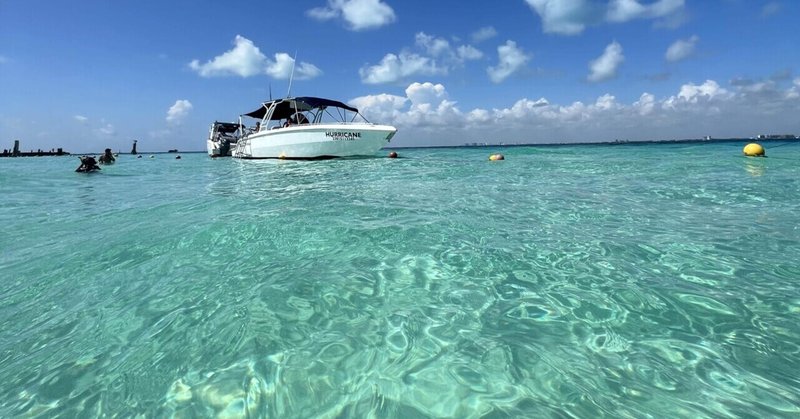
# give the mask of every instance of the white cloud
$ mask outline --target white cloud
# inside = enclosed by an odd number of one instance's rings
[[[610,110],[617,109],[620,107],[616,101],[615,96],[608,94],[604,94],[598,98],[593,106],[597,109],[602,110]]]
[[[6,57],[2,55],[0,55],[0,64],[4,64],[9,62],[9,59]]]
[[[596,59],[591,61],[589,65],[591,71],[587,79],[592,82],[600,82],[615,77],[618,67],[623,63],[624,59],[622,46],[618,42],[614,41],[606,47],[603,54]]]
[[[85,124],[87,123],[89,118],[81,115],[74,115],[73,118],[78,122],[81,124]]]
[[[567,35],[575,35],[581,33],[587,26],[598,24],[602,22],[615,23],[621,23],[636,19],[662,19],[672,24],[683,21],[680,18],[685,5],[685,0],[660,0],[647,4],[642,4],[641,0],[614,0],[608,1],[586,0],[526,0],[527,4],[541,17],[543,32]]]
[[[451,49],[449,42],[442,38],[437,38],[433,36],[425,34],[424,32],[420,32],[415,35],[416,45],[424,49],[427,54],[435,57],[440,56],[452,50]]]
[[[470,45],[462,45],[457,48],[457,55],[459,59],[463,61],[470,60],[477,60],[483,57],[483,53]]]
[[[472,33],[471,37],[474,42],[481,42],[493,38],[497,36],[497,32],[495,28],[491,26],[486,26],[488,27],[483,27]]]
[[[273,55],[276,60],[268,62],[265,71],[267,75],[276,79],[287,79],[291,77],[293,65],[294,67],[294,78],[299,80],[312,79],[322,74],[321,70],[312,64],[304,62],[300,62],[299,64],[295,64],[295,59],[290,56],[286,53],[277,53]]]
[[[466,121],[468,125],[483,125],[489,123],[492,119],[491,113],[487,110],[483,109],[475,109],[466,114]]]
[[[111,124],[110,123],[106,123],[103,121],[103,125],[99,128],[96,129],[96,131],[99,135],[108,137],[116,135],[116,131],[115,127]]]
[[[498,47],[498,62],[497,66],[487,68],[487,72],[491,81],[495,83],[500,83],[516,72],[523,68],[532,57],[526,54],[518,47],[514,41],[508,40],[505,44]]]
[[[587,24],[592,23],[596,20],[597,12],[597,5],[585,0],[526,0],[529,6],[540,16],[542,21],[543,31],[547,33],[556,33],[566,35],[572,35],[580,33],[584,30]]]
[[[626,22],[634,19],[667,17],[681,10],[684,6],[684,0],[659,0],[647,5],[642,5],[639,0],[612,0],[609,5],[606,15],[606,19],[610,22]]]
[[[646,92],[642,94],[637,102],[634,102],[633,107],[635,111],[639,114],[643,116],[650,114],[654,111],[656,102],[654,95]]]
[[[198,59],[189,63],[190,68],[198,73],[201,77],[231,76],[249,77],[259,75],[268,75],[276,79],[289,79],[295,59],[285,53],[276,53],[274,61],[266,57],[252,41],[237,34],[234,40],[234,48],[201,65]],[[316,77],[322,74],[321,70],[312,64],[301,62],[299,66],[295,66],[295,77],[299,79],[308,79]]]
[[[447,93],[444,86],[441,84],[434,84],[429,82],[421,83],[416,82],[409,85],[405,90],[406,96],[410,101],[412,105],[431,104],[437,105],[447,98]]]
[[[685,40],[678,40],[669,46],[665,54],[666,61],[674,62],[682,60],[692,55],[699,38],[698,36],[694,35]]]
[[[463,61],[479,59],[483,57],[483,53],[471,45],[461,45],[454,49],[446,39],[429,35],[419,31],[415,36],[415,43],[417,47],[421,49],[432,58],[441,60],[443,65],[448,66],[462,63]]]
[[[410,125],[445,126],[459,123],[462,118],[461,112],[455,107],[455,102],[448,100],[448,95],[445,88],[442,84],[434,84],[429,82],[421,83],[415,83],[409,85],[405,91],[407,97],[411,105],[407,113],[399,115],[398,122]]]
[[[725,89],[720,87],[716,81],[711,80],[707,80],[701,85],[685,84],[681,86],[678,98],[692,103],[697,103],[701,98],[712,99],[718,96],[727,96],[729,92]]]
[[[785,94],[786,98],[791,100],[800,98],[800,77],[793,80],[793,85]]]
[[[629,104],[620,103],[612,94],[602,94],[589,104],[579,101],[558,105],[544,98],[535,99],[521,98],[505,107],[490,109],[478,108],[462,113],[443,85],[428,82],[408,84],[404,97],[389,95],[364,96],[353,101],[360,109],[368,104],[374,115],[381,115],[374,122],[391,121],[402,133],[395,138],[396,144],[404,146],[454,144],[473,142],[550,142],[634,140],[664,140],[701,137],[707,135],[723,137],[751,136],[765,130],[785,132],[800,132],[800,122],[794,117],[800,98],[800,78],[796,78],[783,87],[770,81],[734,81],[728,89],[712,79],[698,84],[688,83],[681,86],[674,95],[659,100],[651,93],[642,93],[639,99]]]
[[[166,119],[167,123],[179,125],[189,114],[193,107],[190,101],[183,99],[179,99],[168,109]]]
[[[341,17],[345,22],[348,29],[355,31],[374,29],[392,23],[397,19],[393,9],[388,5],[380,0],[328,0],[328,7],[318,7],[307,11],[307,15],[315,19],[324,21],[339,18]]]
[[[415,34],[415,41],[414,46],[421,52],[412,52],[409,47],[396,54],[390,52],[384,56],[380,63],[373,65],[366,65],[359,70],[362,82],[369,84],[391,83],[401,81],[407,81],[414,76],[447,75],[451,69],[462,66],[466,61],[477,60],[483,57],[483,52],[470,45],[461,45],[454,48],[448,40],[421,32]]]
[[[401,53],[400,55],[390,54],[385,55],[379,64],[360,68],[359,73],[363,83],[372,84],[390,83],[402,80],[412,76],[427,75],[427,76],[446,73],[447,69],[437,67],[435,62],[429,58],[410,53]]]
[[[203,77],[237,75],[243,77],[249,77],[263,73],[267,60],[266,56],[256,47],[252,41],[237,34],[234,41],[234,48],[218,56],[204,64],[200,64],[198,60],[193,60],[189,65],[194,70]]]
[[[373,121],[379,121],[383,123],[394,123],[401,110],[409,100],[405,97],[387,94],[381,94],[377,95],[357,97],[348,102],[358,108],[361,114]]]

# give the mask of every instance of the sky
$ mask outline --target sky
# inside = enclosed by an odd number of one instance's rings
[[[755,137],[760,134],[800,134],[800,0],[505,0],[491,1],[437,0],[302,0],[291,1],[119,0],[0,0],[0,149],[11,148],[18,138],[23,150],[59,148],[78,153],[99,152],[106,148],[128,152],[134,139],[140,151],[204,150],[209,126],[213,121],[233,121],[271,97],[316,96],[343,101],[359,108],[369,121],[397,126],[392,147],[459,145],[467,143],[553,143]]]

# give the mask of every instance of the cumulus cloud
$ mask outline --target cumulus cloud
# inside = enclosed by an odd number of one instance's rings
[[[479,108],[461,111],[443,84],[427,82],[409,84],[401,96],[383,94],[357,98],[350,102],[368,113],[375,122],[389,122],[398,127],[400,134],[392,141],[401,146],[451,145],[475,142],[550,142],[636,140],[661,140],[699,138],[708,135],[722,138],[754,135],[766,130],[774,132],[800,132],[800,120],[794,117],[800,104],[800,78],[795,76],[780,83],[770,80],[737,80],[724,87],[714,80],[683,84],[673,94],[660,99],[651,93],[644,92],[632,103],[621,103],[611,94],[603,94],[589,102],[554,103],[543,97],[515,99],[500,108]]]
[[[495,28],[491,26],[486,26],[488,27],[483,27],[472,33],[471,37],[474,42],[481,42],[493,38],[497,36],[497,32]]]
[[[785,97],[788,99],[792,100],[800,98],[800,78],[796,78],[793,82],[793,86],[785,93]]]
[[[645,92],[640,96],[639,100],[633,103],[633,109],[640,115],[644,116],[653,113],[656,103],[655,96],[649,93]]]
[[[675,17],[683,13],[685,0],[659,0],[645,5],[639,0],[616,0],[606,1],[584,0],[526,0],[527,4],[541,17],[543,32],[567,35],[575,35],[583,32],[586,27],[604,22],[611,23],[621,23],[636,19],[666,19],[674,22],[678,21]]]
[[[581,33],[585,28],[587,24],[591,24],[596,22],[600,11],[599,6],[594,3],[584,0],[571,0],[567,1],[553,0],[526,0],[529,6],[540,16],[544,32],[549,33],[554,33],[566,35],[573,35]]]
[[[447,69],[437,67],[435,62],[430,58],[411,53],[401,53],[397,55],[389,53],[385,55],[379,64],[363,67],[359,71],[363,83],[372,84],[390,83],[405,79],[411,76],[445,74]]]
[[[294,59],[285,53],[276,53],[273,61],[264,55],[252,41],[237,34],[234,40],[234,48],[202,64],[196,59],[189,63],[189,67],[203,77],[232,76],[239,76],[244,78],[259,75],[268,75],[277,79],[286,79],[290,76]],[[303,62],[295,67],[295,77],[299,79],[308,79],[316,77],[322,74],[321,70],[312,64]]]
[[[268,61],[265,70],[266,74],[275,79],[287,79],[291,77],[294,70],[294,78],[300,80],[312,79],[322,74],[321,70],[312,64],[305,62],[295,63],[295,59],[290,56],[286,53],[276,53],[274,56],[274,61]]]
[[[693,54],[696,45],[699,40],[699,36],[693,35],[689,39],[683,40],[678,40],[669,46],[665,54],[666,61],[676,62],[687,58]]]
[[[430,35],[420,32],[415,35],[415,45],[431,57],[442,61],[443,65],[447,66],[460,63],[469,60],[476,60],[483,57],[483,52],[470,45],[461,45],[455,48],[452,47],[449,41],[443,38]]]
[[[677,97],[681,100],[692,103],[696,103],[700,100],[705,99],[712,99],[718,96],[724,97],[728,97],[728,91],[725,89],[720,87],[716,81],[712,80],[706,80],[702,85],[695,85],[690,83],[682,85],[679,93]]]
[[[455,47],[446,39],[420,32],[415,35],[415,46],[419,53],[405,50],[397,54],[391,53],[385,55],[379,64],[363,66],[359,71],[363,83],[371,84],[391,83],[401,81],[405,81],[415,76],[447,75],[452,68],[463,65],[467,61],[480,59],[484,56],[481,51],[470,45],[462,45]]]
[[[94,131],[101,136],[109,137],[114,136],[116,135],[116,131],[115,127],[111,124],[104,121],[102,121],[102,125]]]
[[[415,41],[416,45],[422,48],[430,55],[435,57],[451,51],[450,43],[445,38],[439,38],[420,32],[415,35]]]
[[[78,122],[81,124],[85,124],[88,122],[89,118],[81,115],[74,115],[73,118]]]
[[[388,5],[380,0],[328,0],[327,7],[319,7],[308,10],[307,15],[314,19],[322,21],[336,19],[340,18],[344,20],[347,28],[354,31],[359,31],[377,28],[392,23],[397,19],[393,9]]]
[[[243,77],[248,77],[263,73],[267,58],[252,41],[237,34],[234,40],[234,48],[218,56],[204,64],[200,64],[199,60],[196,59],[189,63],[190,68],[194,70],[204,77],[235,75]]]
[[[685,0],[659,0],[646,5],[641,4],[639,0],[612,0],[609,4],[606,14],[606,17],[609,22],[626,22],[634,19],[653,18],[660,18],[672,15],[680,10],[684,7]]]
[[[587,80],[594,82],[598,82],[610,79],[616,76],[618,67],[623,63],[624,59],[622,46],[618,42],[614,41],[606,47],[603,54],[599,57],[589,63],[590,73]]]
[[[405,92],[410,104],[409,110],[404,114],[400,115],[399,122],[409,125],[446,126],[459,123],[461,119],[461,113],[456,106],[456,102],[448,100],[448,94],[445,88],[442,84],[434,84],[429,82],[421,83],[416,82],[411,84],[406,88]]]
[[[401,111],[408,101],[408,98],[401,96],[386,94],[378,94],[380,95],[363,96],[351,100],[348,102],[358,108],[361,114],[374,121],[380,121],[383,123],[394,123]]]
[[[188,116],[193,107],[190,101],[183,99],[178,100],[168,109],[166,119],[167,123],[178,125]]]
[[[516,72],[523,68],[532,57],[527,55],[522,49],[518,47],[514,41],[508,40],[505,44],[498,47],[498,64],[487,68],[487,72],[491,81],[495,83],[500,83]]]
[[[458,59],[463,61],[472,60],[477,60],[483,57],[483,53],[479,50],[475,48],[470,45],[462,45],[457,48],[456,52]]]

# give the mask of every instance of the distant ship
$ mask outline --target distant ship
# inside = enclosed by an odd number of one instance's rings
[[[178,153],[178,149],[171,149],[167,151],[169,152],[167,153]]]

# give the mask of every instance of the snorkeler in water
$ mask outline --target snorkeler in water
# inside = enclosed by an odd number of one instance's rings
[[[107,164],[112,164],[115,162],[115,158],[112,153],[110,148],[106,148],[104,154],[99,157],[99,163],[102,164],[109,165]]]
[[[97,170],[101,170],[101,168],[97,165],[97,161],[91,156],[84,156],[79,159],[81,159],[81,163],[79,167],[74,171],[79,172],[91,172]]]

